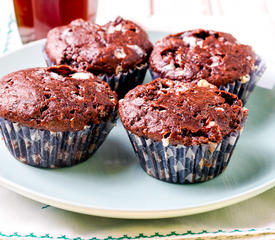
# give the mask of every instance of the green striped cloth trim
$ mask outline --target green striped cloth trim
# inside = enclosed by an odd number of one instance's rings
[[[12,234],[5,234],[1,232],[0,233],[0,237],[12,238],[16,237],[17,238],[23,238],[44,239],[55,239],[76,240],[114,240],[135,239],[150,239],[158,237],[159,238],[175,237],[186,236],[191,236],[198,235],[196,239],[201,239],[202,235],[211,234],[215,235],[220,234],[234,234],[241,233],[254,234],[252,233],[265,234],[271,233],[275,234],[275,229],[271,228],[259,229],[261,230],[257,229],[251,228],[253,229],[243,230],[237,229],[230,231],[218,230],[213,232],[209,232],[205,230],[196,233],[191,231],[190,230],[183,233],[170,232],[169,234],[161,234],[157,232],[156,232],[152,235],[146,235],[142,233],[134,237],[128,236],[129,235],[124,235],[120,237],[115,237],[109,236],[105,238],[99,238],[95,237],[87,239],[86,239],[79,237],[74,238],[70,238],[65,235],[61,235],[56,237],[52,236],[49,234],[47,234],[39,236],[32,233],[26,235],[22,235],[15,232]]]

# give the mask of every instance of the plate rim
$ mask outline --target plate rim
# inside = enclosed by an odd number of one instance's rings
[[[22,186],[4,178],[5,177],[0,176],[0,185],[21,195],[30,199],[47,204],[51,206],[59,208],[64,210],[68,210],[73,212],[96,216],[105,217],[129,219],[155,219],[176,217],[192,215],[200,213],[204,213],[213,210],[215,210],[241,202],[258,195],[274,187],[275,187],[275,177],[269,181],[258,186],[241,193],[237,194],[230,198],[222,199],[210,203],[206,205],[204,204],[197,205],[196,207],[179,208],[170,210],[133,210],[123,210],[103,208],[98,208],[90,206],[83,204],[76,204],[69,201],[64,200],[57,198],[48,196]]]

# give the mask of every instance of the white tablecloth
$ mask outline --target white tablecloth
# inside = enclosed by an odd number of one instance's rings
[[[59,209],[37,202],[30,200],[0,186],[0,238],[18,239],[133,239],[158,238],[165,239],[169,238],[208,239],[213,239],[218,236],[218,239],[223,239],[227,236],[234,236],[233,239],[237,239],[243,237],[242,239],[275,239],[275,213],[274,209],[275,197],[275,189],[270,190],[258,196],[235,205],[206,213],[183,217],[158,220],[125,220],[104,218],[79,214],[66,211]],[[12,9],[11,1],[7,1],[3,8],[0,9],[0,53],[2,54],[15,49],[21,46]],[[177,31],[178,25],[171,26],[166,20],[161,24],[160,17],[156,16],[152,18],[138,20],[142,25],[146,25],[150,29],[172,30]],[[260,49],[261,43],[258,42],[258,37],[251,39],[251,35],[242,34],[242,23],[238,29],[234,20],[233,24],[228,24],[224,27],[229,31],[234,31],[244,39],[249,40]],[[271,57],[274,53],[274,29],[266,32],[267,40],[265,44],[270,44],[272,50],[266,51],[262,49],[263,55]],[[257,24],[258,28],[270,22],[266,19],[262,19],[262,22]],[[107,17],[99,14],[98,19],[99,23],[105,21]],[[220,26],[216,18],[209,21],[214,26]],[[197,27],[197,21],[189,24],[190,28]],[[266,31],[264,29],[259,33],[261,34]],[[248,237],[253,234],[253,238]]]

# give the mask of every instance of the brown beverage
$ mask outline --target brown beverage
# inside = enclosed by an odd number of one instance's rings
[[[64,25],[69,23],[73,20],[77,18],[82,18],[85,20],[94,21],[96,13],[96,0],[14,0],[14,5],[17,22],[22,40],[25,43],[34,40],[40,39],[46,37],[49,30],[57,26]]]
[[[33,20],[32,5],[31,0],[14,0],[14,7],[17,23],[20,35],[23,42],[24,43],[29,42],[35,40],[34,28],[33,24]]]

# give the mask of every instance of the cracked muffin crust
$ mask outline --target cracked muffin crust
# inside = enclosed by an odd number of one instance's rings
[[[186,83],[165,79],[157,79],[147,84],[138,86],[126,94],[125,98],[119,101],[119,114],[122,122],[125,128],[132,133],[140,137],[145,137],[157,141],[162,141],[163,145],[168,146],[169,143],[175,145],[179,144],[187,146],[195,145],[213,142],[218,143],[226,136],[233,132],[241,130],[241,123],[247,118],[247,109],[242,107],[242,103],[234,94],[221,90],[204,80],[202,80],[197,83]]]
[[[255,54],[250,46],[241,44],[229,33],[220,32],[209,30],[197,29],[169,35],[157,41],[150,57],[150,69],[160,77],[187,82],[196,81],[203,79],[207,80],[208,82],[217,86],[225,85],[240,79],[243,83],[248,82],[250,77],[249,74],[253,71],[256,58]]]
[[[150,54],[152,49],[152,45],[148,38],[147,33],[140,27],[131,21],[122,19],[120,16],[113,21],[101,26],[93,23],[78,19],[65,26],[58,27],[51,30],[48,34],[45,49],[47,56],[55,65],[64,64],[69,65],[77,69],[89,71],[97,75],[102,74],[106,74],[109,76],[130,70],[147,63]]]
[[[99,79],[93,74],[86,72],[78,72],[70,66],[60,66],[45,68],[32,68],[18,71],[9,74],[0,79],[0,116],[10,121],[19,123],[32,128],[43,129],[55,132],[74,131],[83,130],[87,125],[94,124],[98,124],[102,121],[108,121],[115,111],[117,103],[117,97],[107,84]]]

